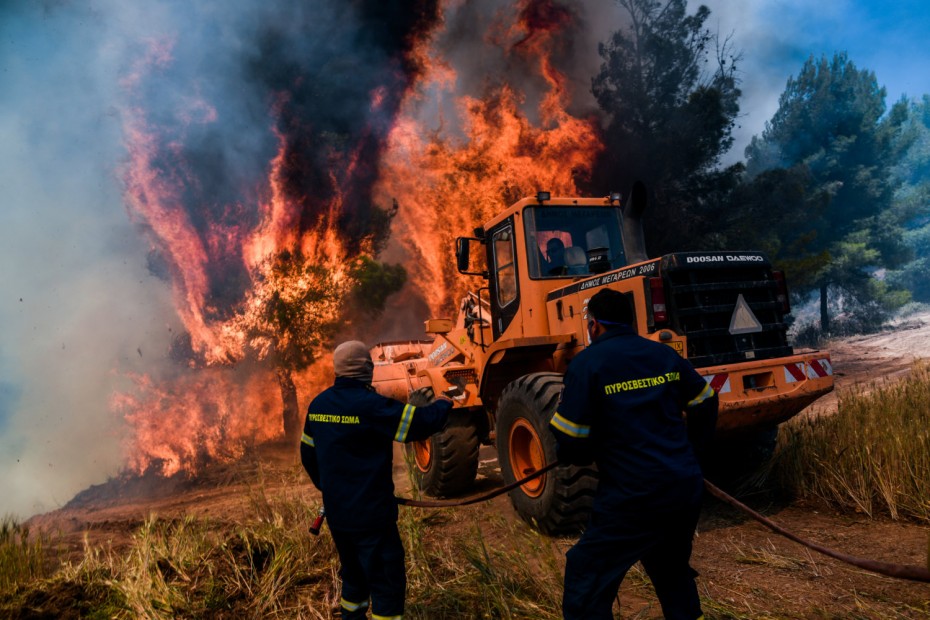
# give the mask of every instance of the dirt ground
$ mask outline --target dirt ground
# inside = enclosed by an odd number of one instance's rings
[[[710,500],[704,511],[695,543],[693,565],[699,573],[699,589],[716,607],[705,610],[710,618],[930,618],[930,585],[892,579],[866,572],[818,554],[778,536],[725,504]],[[305,491],[311,498],[315,492],[301,472],[293,446],[266,445],[238,463],[212,467],[196,480],[144,479],[116,480],[84,490],[62,509],[31,518],[29,526],[63,534],[67,546],[75,555],[81,552],[85,535],[91,543],[126,545],[135,529],[152,513],[164,518],[190,515],[229,519],[250,512],[250,495],[259,483],[266,493]],[[925,566],[928,562],[928,528],[912,524],[839,513],[822,504],[784,501],[762,493],[742,500],[797,535],[846,554],[889,562]],[[832,342],[825,348],[831,352],[838,392],[903,376],[915,359],[930,354],[930,314],[898,324],[893,331]],[[469,518],[436,523],[432,536],[461,536],[463,523],[479,523],[489,544],[506,545],[519,518],[504,495],[486,504],[462,508]],[[623,618],[662,618],[654,596],[643,578],[634,571],[624,582],[620,595]],[[477,489],[486,490],[502,484],[493,450],[483,447]],[[395,474],[399,494],[410,494],[401,459],[396,459]],[[811,406],[813,414],[828,413],[836,407],[835,393]],[[572,539],[553,541],[563,552],[570,547]]]

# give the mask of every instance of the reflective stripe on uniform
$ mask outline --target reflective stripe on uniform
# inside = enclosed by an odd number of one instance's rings
[[[699,404],[712,397],[715,392],[708,382],[702,391],[695,398],[688,402],[687,407],[691,407]]]
[[[589,436],[591,430],[590,426],[577,424],[565,418],[556,411],[549,424],[561,432],[572,437],[579,438],[585,438]]]
[[[310,436],[305,433],[303,433],[301,438],[301,442],[311,447],[315,447],[314,439]]]
[[[402,615],[395,615],[389,616],[374,614],[373,612],[372,616],[372,620],[402,620]]]
[[[342,607],[348,611],[355,611],[363,608],[367,608],[369,604],[368,601],[366,601],[359,603],[354,603],[343,598],[342,598],[340,603]]]
[[[408,404],[404,407],[403,413],[394,439],[394,440],[400,442],[405,442],[416,407],[412,405]]]

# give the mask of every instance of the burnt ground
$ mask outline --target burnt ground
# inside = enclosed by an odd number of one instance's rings
[[[711,499],[704,510],[695,542],[693,564],[700,574],[699,589],[714,606],[706,609],[707,618],[930,618],[930,584],[907,582],[869,573],[826,557],[776,535],[730,507]],[[261,446],[240,462],[213,466],[195,479],[119,479],[84,490],[62,509],[32,518],[28,525],[61,535],[66,550],[75,557],[81,555],[85,541],[119,547],[128,544],[134,531],[152,514],[166,519],[190,515],[230,521],[249,518],[257,488],[267,494],[305,492],[308,499],[317,497],[301,469],[294,447],[280,444]],[[910,523],[839,512],[824,504],[786,499],[761,491],[742,500],[797,535],[849,555],[911,565],[927,566],[930,528]],[[930,315],[900,325],[893,331],[829,343],[838,391],[867,388],[870,383],[903,377],[914,360],[930,352]],[[505,495],[489,503],[461,508],[464,518],[437,520],[428,535],[453,538],[474,530],[476,522],[490,545],[506,548],[522,525]],[[621,587],[622,618],[661,618],[660,610],[648,584],[635,569]],[[478,488],[485,491],[501,484],[493,449],[483,448]],[[399,458],[394,472],[399,494],[409,494],[409,485]],[[813,414],[828,413],[837,406],[834,394],[812,405]],[[552,542],[560,552],[569,549],[572,539],[557,539]]]

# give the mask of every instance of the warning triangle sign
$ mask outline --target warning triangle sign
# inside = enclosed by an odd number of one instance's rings
[[[745,300],[743,295],[739,294],[731,319],[729,330],[732,335],[761,332],[763,328],[761,323],[754,314],[749,305]]]

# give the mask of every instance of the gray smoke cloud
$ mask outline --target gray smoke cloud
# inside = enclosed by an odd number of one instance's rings
[[[117,472],[121,462],[120,425],[110,413],[108,401],[119,381],[114,371],[137,370],[166,346],[164,340],[172,320],[166,284],[150,276],[144,267],[147,248],[127,219],[115,168],[121,156],[119,116],[115,108],[122,57],[110,31],[114,24],[92,10],[51,3],[5,3],[0,12],[0,201],[2,206],[0,292],[0,511],[24,516],[62,504],[81,488]]]

